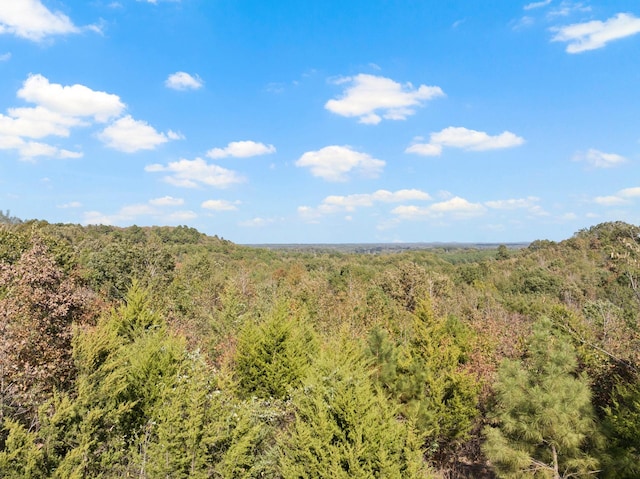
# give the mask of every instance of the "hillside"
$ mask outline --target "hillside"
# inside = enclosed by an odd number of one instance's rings
[[[527,245],[433,245],[429,248],[365,245],[274,248],[243,246],[184,227],[118,227],[23,222],[7,213],[0,218],[0,477],[390,477],[638,477],[640,473],[640,227],[620,222],[596,225],[560,242],[540,240]]]

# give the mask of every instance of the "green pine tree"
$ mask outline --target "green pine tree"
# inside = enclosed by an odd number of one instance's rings
[[[282,478],[411,478],[426,477],[419,441],[410,422],[397,420],[395,407],[387,401],[383,394],[374,388],[370,376],[370,368],[358,346],[344,341],[323,351],[303,385],[294,395],[295,420],[286,435],[281,438],[279,465]]]
[[[510,479],[532,477],[548,478],[591,477],[598,468],[598,461],[587,451],[590,440],[597,436],[588,381],[585,376],[576,374],[577,362],[575,350],[568,341],[553,331],[550,321],[541,319],[535,326],[528,348],[528,356],[524,362],[505,360],[500,367],[495,388],[495,405],[490,416],[494,423],[484,429],[486,440],[483,449],[499,477]]]

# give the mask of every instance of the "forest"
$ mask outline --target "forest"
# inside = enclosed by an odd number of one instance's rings
[[[454,248],[358,253],[316,249],[272,249],[242,246],[188,227],[86,226],[20,219],[0,213],[0,478],[20,478],[623,478],[640,478],[640,227],[621,222],[604,223],[579,231],[564,241],[537,240],[522,248]]]

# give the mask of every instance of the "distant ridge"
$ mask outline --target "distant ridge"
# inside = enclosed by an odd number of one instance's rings
[[[451,242],[419,242],[417,243],[329,243],[307,244],[300,243],[282,244],[243,244],[247,247],[275,250],[306,251],[323,251],[357,253],[370,253],[368,254],[399,252],[417,250],[485,250],[496,249],[503,244],[509,249],[520,249],[528,247],[531,242],[497,243],[473,243]]]

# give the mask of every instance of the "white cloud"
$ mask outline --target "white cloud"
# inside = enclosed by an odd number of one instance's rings
[[[10,34],[33,41],[41,41],[47,36],[68,34],[73,33],[78,33],[80,30],[67,16],[60,12],[53,12],[49,10],[42,4],[40,0],[15,0],[17,1],[4,0],[0,9],[0,34]]]
[[[172,89],[177,90],[195,90],[200,88],[203,86],[203,82],[198,75],[193,76],[185,72],[177,72],[168,76],[167,80],[165,82],[165,86]]]
[[[539,200],[541,200],[537,197],[531,196],[526,198],[488,201],[484,203],[487,207],[494,209],[505,210],[524,209],[534,207]]]
[[[618,191],[615,195],[603,196],[599,196],[594,198],[594,203],[604,206],[616,206],[631,203],[631,199],[640,197],[640,187],[630,187]]]
[[[606,21],[593,21],[582,23],[573,24],[558,28],[554,28],[553,31],[557,32],[551,41],[568,42],[566,49],[567,53],[580,53],[586,51],[602,48],[609,42],[630,36],[640,33],[640,19],[631,14],[623,13],[619,13]]]
[[[64,149],[61,149],[51,145],[39,142],[28,141],[30,142],[24,142],[17,147],[21,160],[26,161],[31,161],[37,157],[45,157],[61,159],[66,159],[81,158],[84,154],[81,152],[75,152]]]
[[[89,211],[84,213],[84,224],[98,224],[117,225],[131,224],[140,220],[141,217],[150,217],[155,224],[174,224],[188,221],[197,218],[197,214],[191,210],[172,211],[168,211],[162,207],[171,207],[183,204],[183,200],[167,196],[166,197],[149,200],[147,203],[140,203],[122,206],[115,214],[106,214],[96,211]]]
[[[76,117],[93,117],[96,121],[105,122],[112,118],[120,115],[125,107],[118,95],[93,90],[82,85],[63,86],[57,83],[49,83],[49,79],[39,75],[29,75],[18,92],[18,97],[41,106],[61,115]]]
[[[170,172],[163,180],[175,186],[190,188],[195,188],[202,185],[220,188],[224,188],[236,183],[244,182],[245,180],[235,172],[213,164],[209,164],[201,158],[197,158],[193,160],[182,159],[164,166],[160,164],[153,164],[145,167],[145,171],[150,172]]]
[[[82,203],[81,203],[77,201],[71,201],[73,202],[65,203],[66,204],[57,205],[58,208],[65,209],[74,208],[78,208],[82,207]]]
[[[640,197],[640,187],[633,187],[629,188],[623,189],[618,192],[618,195],[624,198],[631,198]]]
[[[524,139],[508,131],[505,131],[499,135],[491,136],[484,132],[469,129],[462,127],[449,127],[437,132],[431,133],[429,143],[416,143],[408,147],[405,151],[407,153],[412,153],[424,156],[438,156],[442,153],[443,147],[449,147],[458,148],[471,151],[481,151],[510,148],[524,144]]]
[[[403,219],[413,220],[424,218],[439,218],[445,216],[450,216],[456,219],[463,219],[484,214],[486,210],[485,207],[478,203],[472,203],[465,199],[457,196],[448,200],[430,205],[425,207],[420,207],[413,205],[404,206],[406,205],[399,206],[393,209],[392,213]]]
[[[584,13],[585,12],[589,12],[593,9],[589,6],[585,6],[582,2],[575,2],[567,0],[563,0],[558,7],[555,8],[550,11],[547,16],[550,18],[559,17],[566,17],[576,12]]]
[[[27,77],[22,88],[18,91],[17,96],[25,100],[44,107],[51,111],[65,116],[76,117],[92,117],[99,122],[105,122],[112,118],[120,115],[123,111],[125,106],[117,95],[91,89],[83,85],[77,84],[70,86],[63,86],[59,84],[51,83],[43,75],[38,74]]]
[[[304,153],[294,164],[299,167],[309,167],[311,171],[312,175],[323,178],[328,181],[339,182],[347,181],[349,173],[355,171],[366,177],[377,177],[380,173],[385,165],[384,161],[376,159],[365,153],[358,152],[352,149],[348,146],[334,146],[336,145],[323,148],[317,151],[312,151]]]
[[[410,83],[402,84],[388,78],[366,74],[360,74],[353,77],[340,78],[335,84],[349,84],[340,98],[330,100],[325,104],[325,108],[332,112],[345,117],[358,117],[360,123],[369,124],[378,124],[382,119],[395,120],[403,120],[416,112],[414,108],[422,106],[424,102],[437,97],[444,96],[442,88],[435,86],[420,85],[417,89]]]
[[[208,151],[206,154],[209,158],[216,159],[230,157],[244,158],[274,153],[277,149],[272,145],[266,145],[262,143],[251,141],[238,141],[234,142],[230,142],[225,148],[214,148]]]
[[[149,201],[149,204],[156,206],[179,206],[184,204],[184,199],[180,198],[175,198],[171,196],[164,196],[164,197],[153,199]]]
[[[415,189],[404,189],[393,192],[386,190],[378,190],[370,194],[356,194],[344,196],[340,196],[334,195],[326,197],[317,208],[313,208],[306,206],[299,207],[298,211],[300,215],[309,219],[316,218],[323,215],[346,211],[351,213],[360,207],[371,207],[379,203],[399,203],[407,201],[426,201],[431,200],[431,196],[427,193],[423,191]]]
[[[594,149],[590,149],[585,153],[577,153],[572,160],[577,161],[583,161],[595,168],[610,168],[621,164],[627,161],[627,159],[620,155],[612,153],[607,153]]]
[[[627,202],[624,198],[617,196],[612,195],[608,196],[599,196],[594,198],[594,203],[605,206],[615,206],[627,203]]]
[[[65,137],[69,136],[71,127],[84,124],[79,119],[62,115],[49,110],[43,107],[39,106],[34,108],[12,108],[8,109],[8,116],[0,114],[0,134],[9,136],[13,136],[35,138],[42,138],[51,135]]]
[[[524,6],[524,10],[530,10],[543,7],[548,5],[550,4],[552,0],[544,0],[540,1],[534,2],[528,4]]]
[[[152,150],[164,143],[168,142],[170,138],[165,134],[157,131],[145,121],[135,120],[129,115],[119,119],[103,130],[97,137],[111,148],[128,153],[136,152],[140,150]]]
[[[6,52],[8,53],[1,54],[0,57],[0,62],[2,62],[7,61],[11,59],[12,55],[10,52]]]
[[[201,205],[202,208],[211,210],[216,211],[233,211],[237,210],[238,201],[232,202],[225,200],[206,200]]]

